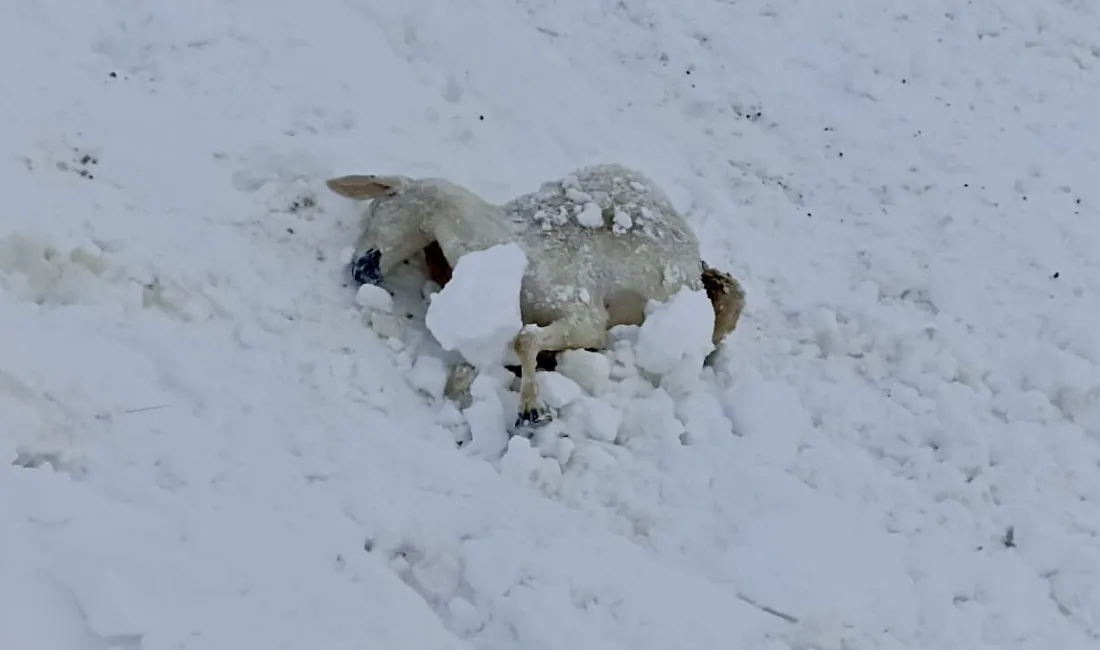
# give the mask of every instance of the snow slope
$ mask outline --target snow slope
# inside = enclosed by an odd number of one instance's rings
[[[0,647],[24,650],[418,649],[1086,649],[1100,643],[1100,271],[1097,267],[1100,19],[1090,3],[796,2],[325,0],[297,4],[255,0],[11,0],[0,9],[0,362],[0,565]],[[570,364],[610,371],[573,398],[568,439],[456,446],[468,423],[438,397],[441,355],[415,326],[423,314],[413,277],[405,308],[365,325],[353,288],[344,286],[340,254],[352,241],[357,207],[324,191],[326,176],[347,173],[441,174],[500,202],[581,165],[602,160],[636,166],[659,183],[699,230],[708,262],[741,278],[750,298],[742,324],[696,390],[673,396],[636,371],[629,331],[602,360],[575,355]],[[483,398],[468,424],[492,433],[511,406]],[[768,614],[745,600],[781,609],[798,623]]]

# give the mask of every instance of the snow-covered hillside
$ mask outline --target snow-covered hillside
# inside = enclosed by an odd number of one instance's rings
[[[1100,159],[1100,15],[1084,0],[1008,3],[721,0],[314,0],[8,0],[0,10],[0,565],[0,648],[15,650],[447,650],[810,650],[1083,650],[1100,645]],[[323,187],[329,175],[370,172],[444,176],[500,202],[590,162],[618,162],[645,171],[697,228],[707,262],[734,273],[749,292],[743,321],[699,386],[685,394],[659,388],[635,368],[629,331],[604,356],[573,355],[583,390],[553,376],[570,416],[554,425],[568,437],[505,440],[509,406],[482,399],[465,416],[441,398],[440,353],[423,331],[418,277],[407,277],[395,311],[366,320],[341,267],[360,208]],[[458,444],[475,425],[484,444]]]

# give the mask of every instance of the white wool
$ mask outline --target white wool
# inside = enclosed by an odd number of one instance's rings
[[[646,308],[646,319],[639,329],[635,351],[637,365],[647,371],[657,374],[668,373],[688,364],[701,366],[705,357],[714,348],[711,340],[714,324],[714,311],[708,296],[703,290],[693,291],[685,287],[666,302],[649,301]]]
[[[439,293],[433,295],[425,319],[426,326],[445,350],[456,350],[472,365],[481,368],[502,363],[513,339],[523,326],[520,309],[520,287],[527,264],[526,254],[517,244],[509,243],[462,255],[455,266],[451,280]]]
[[[379,286],[371,284],[365,284],[359,287],[356,298],[358,304],[365,309],[373,311],[380,311],[386,313],[392,313],[394,305],[393,299],[389,292]]]

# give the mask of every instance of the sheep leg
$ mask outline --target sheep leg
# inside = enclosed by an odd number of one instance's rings
[[[539,399],[536,379],[537,359],[540,352],[547,351],[556,352],[569,349],[602,348],[605,344],[609,316],[604,309],[587,311],[554,321],[545,327],[527,325],[514,339],[514,349],[521,363],[520,400],[515,428],[535,427],[548,423],[552,418],[551,412]]]
[[[468,408],[472,402],[471,387],[473,381],[476,377],[476,369],[466,361],[460,361],[450,368],[444,389],[444,396],[457,403],[460,409]]]

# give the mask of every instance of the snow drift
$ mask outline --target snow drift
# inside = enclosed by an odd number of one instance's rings
[[[1100,348],[1097,256],[1097,10],[1086,4],[833,3],[483,2],[328,0],[301,6],[252,0],[40,2],[0,8],[4,101],[0,102],[0,168],[7,188],[0,209],[0,566],[0,647],[40,650],[306,648],[632,648],[1086,650],[1100,637],[1100,453]],[[645,170],[693,222],[708,261],[741,278],[754,301],[711,368],[673,379],[664,371],[703,352],[693,331],[620,329],[603,352],[570,351],[540,381],[563,417],[529,441],[501,434],[513,377],[503,368],[479,375],[466,410],[442,397],[448,351],[425,328],[424,279],[411,264],[392,278],[390,299],[348,285],[340,256],[356,233],[357,206],[327,195],[322,180],[345,169],[448,177],[500,202],[580,165],[609,159]]]

